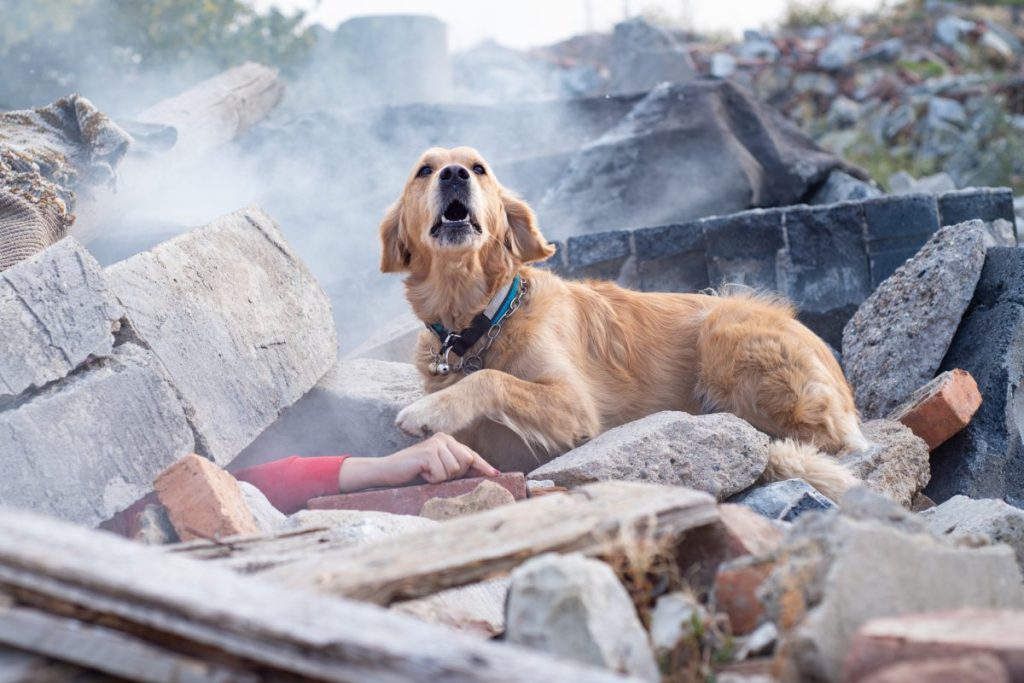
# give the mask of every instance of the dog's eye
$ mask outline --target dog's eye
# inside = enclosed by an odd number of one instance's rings
[[[423,166],[419,170],[417,175],[422,177],[429,176],[432,172],[432,168],[429,166]]]
[[[476,174],[481,175],[485,175],[486,171],[484,167],[480,164],[477,164],[473,166],[473,170]]]

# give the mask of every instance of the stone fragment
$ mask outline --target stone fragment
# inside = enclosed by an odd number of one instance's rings
[[[842,34],[833,39],[819,54],[817,58],[817,63],[820,68],[831,71],[839,70],[851,64],[859,57],[864,45],[864,39],[857,35]]]
[[[915,256],[878,287],[857,311],[844,330],[842,350],[845,371],[854,389],[857,405],[867,418],[881,417],[890,413],[917,389],[935,376],[971,298],[985,259],[985,249],[992,241],[982,221],[969,222],[940,229]]]
[[[761,587],[774,570],[774,562],[761,558],[746,557],[729,563],[720,567],[715,578],[714,597],[716,608],[728,615],[731,631],[735,635],[744,635],[753,632],[761,622],[765,615],[765,606],[760,596]]]
[[[765,622],[759,626],[743,640],[742,644],[736,653],[736,659],[740,661],[756,656],[771,654],[780,636],[777,626],[771,622]]]
[[[872,619],[916,612],[963,608],[1016,608],[1024,605],[1024,585],[1011,549],[1001,546],[968,549],[955,547],[928,534],[905,533],[879,520],[851,518],[836,513],[806,517],[796,523],[777,555],[776,566],[759,591],[769,617],[783,628],[785,635],[782,649],[785,661],[801,680],[839,681],[843,659],[858,630]]]
[[[693,530],[686,535],[685,542],[680,544],[676,559],[681,575],[692,588],[701,591],[709,589],[713,583],[716,571],[721,564],[746,555],[761,556],[774,551],[782,541],[783,533],[779,525],[745,506],[732,504],[719,504],[719,521]]]
[[[403,434],[394,424],[398,411],[423,396],[423,380],[413,364],[364,359],[355,359],[338,362],[310,391],[291,407],[241,454],[234,464],[240,467],[250,466],[275,460],[285,454],[309,456],[344,453],[365,457],[388,455],[411,445],[416,441]]]
[[[613,30],[610,68],[611,74],[610,90],[614,94],[628,94],[646,92],[664,81],[681,83],[693,80],[698,74],[688,51],[667,31],[650,23],[642,17],[636,17],[615,25]]]
[[[426,501],[419,512],[420,516],[437,521],[441,521],[514,503],[516,499],[506,488],[492,481],[481,481],[473,490],[461,495],[450,497],[435,497]]]
[[[195,448],[194,437],[174,388],[159,371],[159,363],[149,351],[127,342],[117,347],[108,358],[99,360],[7,408],[0,408],[0,504],[30,509],[88,526],[97,526],[150,492],[154,475]]]
[[[433,528],[438,524],[432,520],[415,516],[375,511],[351,510],[303,510],[290,515],[282,524],[279,531],[321,528],[331,529],[330,539],[334,545],[340,543],[356,546],[414,531],[425,531]]]
[[[247,506],[252,512],[260,534],[270,534],[275,533],[288,517],[272,505],[263,492],[248,482],[237,481]]]
[[[1024,572],[1024,510],[1010,505],[1001,500],[991,499],[975,500],[962,495],[957,495],[935,507],[924,511],[919,516],[931,532],[937,535],[963,536],[980,535],[995,543],[1004,543],[1013,548],[1019,564]]]
[[[931,458],[932,479],[925,493],[939,503],[959,493],[974,498],[1000,498],[1018,507],[1024,506],[1024,446],[1020,437],[1024,427],[1024,316],[1024,250],[1016,248],[991,248],[989,252],[972,301],[942,363],[942,370],[961,368],[974,376],[984,401],[968,426],[934,451]]]
[[[911,395],[909,399],[892,412],[888,419],[901,422],[928,445],[929,450],[933,450],[967,426],[983,401],[975,380],[967,371],[955,369],[943,373]]]
[[[30,389],[39,388],[64,377],[91,359],[109,356],[114,345],[114,335],[124,311],[109,292],[97,262],[74,238],[68,237],[27,259],[0,273],[0,406]]]
[[[555,656],[602,667],[643,680],[657,682],[661,678],[647,635],[641,624],[629,595],[612,570],[604,563],[577,555],[546,554],[529,560],[512,573],[507,606],[506,641],[533,648]]]
[[[808,203],[812,205],[829,205],[841,202],[855,201],[882,196],[882,191],[869,183],[861,180],[843,171],[834,170],[829,175],[822,187],[813,195]]]
[[[872,445],[867,449],[842,456],[839,461],[864,482],[869,489],[888,496],[909,509],[914,498],[928,483],[930,476],[929,450],[927,444],[903,424],[889,420],[874,420],[862,424],[862,431]]]
[[[180,396],[199,441],[197,448],[221,465],[227,464],[287,408],[315,385],[336,360],[336,337],[328,298],[302,262],[291,252],[273,221],[259,208],[249,208],[227,215],[202,228],[183,235],[107,268],[104,272],[111,289],[127,311],[133,331],[159,359]]]
[[[959,666],[939,669],[963,673],[963,678],[924,678],[912,680],[958,681],[984,680],[976,676],[980,672],[990,672],[989,681],[1010,680],[1017,681],[1024,678],[1024,611],[973,609],[956,609],[922,614],[902,615],[868,621],[856,634],[845,661],[844,680],[852,682],[875,680],[881,671],[888,671],[893,663],[915,664],[908,669],[926,672],[922,665],[939,661],[962,661]],[[885,681],[910,680],[906,678],[878,678]],[[961,658],[972,657],[969,667]]]
[[[1012,683],[1006,667],[998,658],[990,655],[958,656],[940,658],[928,661],[922,660],[910,660],[889,665],[875,671],[859,679],[854,683]]]
[[[666,410],[605,432],[589,442],[549,462],[530,473],[531,478],[552,480],[559,486],[576,486],[596,481],[615,480],[639,481],[689,487],[710,493],[720,500],[749,487],[763,474],[768,462],[768,437],[738,417],[725,413],[698,416]]]
[[[506,627],[504,609],[510,583],[508,578],[495,580],[442,591],[426,597],[392,604],[389,609],[415,617],[426,622],[441,625],[488,639],[501,635]]]
[[[520,473],[506,473],[497,477],[487,478],[465,478],[439,483],[381,489],[313,498],[308,504],[309,509],[334,510],[362,510],[388,512],[394,514],[419,515],[427,502],[433,499],[453,498],[473,493],[483,482],[490,482],[504,489],[514,501],[526,498],[525,476]],[[496,498],[485,489],[481,494],[487,502],[495,502]],[[442,503],[435,503],[435,512],[444,509]]]
[[[168,517],[166,509],[160,505],[154,504],[147,504],[137,518],[139,528],[134,538],[145,545],[165,545],[180,541]]]
[[[707,612],[695,597],[689,594],[677,591],[659,597],[650,616],[650,636],[655,655],[659,660],[663,661],[677,651],[682,650],[697,655],[700,651],[700,637],[709,619]]]
[[[730,498],[729,502],[747,507],[769,519],[785,521],[793,521],[805,512],[834,509],[836,504],[801,479],[791,479],[758,486]]]
[[[184,541],[198,539],[218,539],[236,535],[258,534],[260,530],[236,480],[228,473],[205,458],[192,454],[184,457],[159,474],[154,483],[160,502],[167,510],[167,514],[180,539]]]

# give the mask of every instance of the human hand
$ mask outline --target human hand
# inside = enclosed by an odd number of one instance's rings
[[[349,492],[377,486],[395,486],[405,484],[420,476],[431,484],[459,478],[468,473],[477,476],[497,476],[501,473],[484,460],[479,454],[447,434],[440,432],[414,445],[382,458],[348,458],[342,466],[339,475],[340,492]]]

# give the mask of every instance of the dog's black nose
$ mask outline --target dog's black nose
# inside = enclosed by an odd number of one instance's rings
[[[456,186],[466,184],[470,177],[469,170],[462,166],[457,164],[452,164],[442,169],[439,175],[440,183],[444,185]]]

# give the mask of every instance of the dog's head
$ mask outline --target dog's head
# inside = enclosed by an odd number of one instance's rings
[[[413,168],[401,196],[389,209],[380,227],[383,250],[381,264],[382,272],[408,271],[418,264],[428,265],[433,259],[464,255],[496,248],[505,249],[520,264],[546,259],[556,251],[539,232],[533,212],[526,203],[501,186],[487,163],[476,150],[465,146],[453,149],[433,148],[425,152]]]

